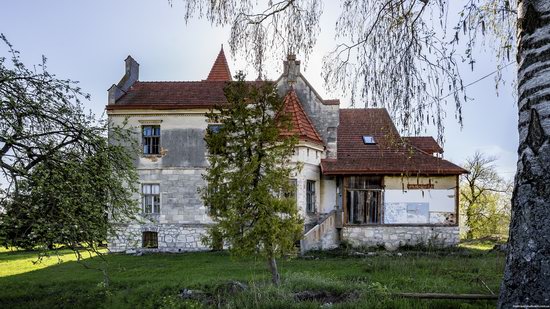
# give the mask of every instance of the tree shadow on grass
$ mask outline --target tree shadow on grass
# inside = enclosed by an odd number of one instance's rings
[[[4,308],[62,308],[67,307],[96,308],[100,307],[121,308],[157,308],[182,305],[179,295],[183,288],[202,289],[232,280],[244,282],[250,284],[267,282],[269,276],[263,259],[233,259],[226,253],[209,253],[161,254],[148,254],[141,256],[114,254],[106,256],[111,282],[109,287],[102,286],[102,274],[97,271],[86,269],[77,262],[69,261],[15,275],[0,277],[0,299]],[[325,256],[310,260],[290,258],[280,262],[286,298],[280,299],[281,289],[270,288],[266,290],[262,287],[258,293],[239,294],[231,303],[253,308],[254,301],[276,302],[282,306],[295,307],[319,307],[307,301],[296,302],[292,295],[305,291],[320,293],[329,292],[335,295],[350,293],[354,290],[367,290],[355,302],[360,305],[373,305],[386,302],[390,306],[405,308],[414,303],[389,298],[371,299],[375,293],[416,292],[437,292],[464,293],[485,292],[481,280],[497,292],[505,256],[492,253],[467,256],[459,255],[395,255],[391,256],[382,255],[357,257]],[[415,306],[426,308],[434,304],[439,304],[458,309],[460,302],[414,301]],[[32,252],[0,255],[6,258],[14,258],[3,265],[26,262],[21,256],[31,257]],[[489,302],[474,303],[474,307],[490,307],[495,305]],[[92,265],[102,262],[96,258],[87,260]]]

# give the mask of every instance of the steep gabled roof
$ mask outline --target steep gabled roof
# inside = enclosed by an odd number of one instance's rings
[[[431,155],[409,143],[407,139],[400,136],[386,109],[368,108],[370,109],[340,109],[340,122],[337,134],[337,159],[328,159],[322,160],[321,165],[322,172],[329,175],[348,174],[418,174],[455,175],[466,173],[464,169],[448,161]],[[366,143],[362,140],[364,135],[374,138],[374,143]]]
[[[301,140],[309,141],[317,144],[324,145],[324,144],[320,136],[316,130],[313,124],[305,112],[295,91],[292,87],[285,95],[283,113],[289,117],[292,124],[292,130],[283,130],[282,135],[296,135]]]
[[[226,59],[222,45],[221,49],[212,67],[208,76],[207,81],[231,81],[232,79],[230,70]]]

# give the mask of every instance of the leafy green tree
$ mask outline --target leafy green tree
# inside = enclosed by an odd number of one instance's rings
[[[295,166],[290,160],[297,139],[293,137],[284,137],[280,134],[290,123],[282,113],[283,105],[272,82],[256,83],[245,82],[243,73],[236,75],[236,82],[232,82],[224,89],[228,104],[217,107],[207,115],[210,122],[220,124],[215,128],[211,126],[205,139],[209,152],[209,166],[204,177],[208,185],[201,190],[202,197],[209,210],[209,214],[215,223],[215,227],[211,230],[209,241],[212,246],[221,238],[229,247],[231,252],[237,255],[258,255],[267,259],[273,283],[278,285],[280,281],[276,258],[293,251],[295,242],[300,238],[303,227],[303,222],[298,213],[296,202],[289,194],[293,188],[289,181],[289,177]]]
[[[466,217],[466,224],[468,228],[466,238],[471,239],[486,236],[507,234],[511,214],[510,209],[511,189],[512,185],[504,180],[498,173],[494,164],[497,158],[484,155],[478,151],[474,155],[466,159],[464,166],[470,173],[462,176],[460,190],[460,201],[462,212]]]
[[[126,183],[137,183],[137,175],[132,166],[132,162],[125,148],[108,144],[106,138],[99,136],[96,144],[86,152],[65,153],[61,157],[58,153],[42,161],[32,170],[27,178],[20,182],[18,192],[2,202],[5,213],[0,215],[0,233],[4,246],[13,246],[28,249],[39,249],[42,254],[59,246],[67,247],[72,250],[81,258],[81,251],[92,251],[98,254],[99,246],[105,242],[108,236],[114,234],[116,225],[112,223],[123,221],[133,217],[137,210],[136,202],[132,195],[137,190]]]
[[[0,198],[0,244],[7,247],[12,246],[39,250],[40,256],[61,246],[71,248],[80,259],[82,250],[99,253],[98,247],[114,229],[116,223],[133,218],[137,210],[136,200],[132,198],[138,178],[132,160],[131,145],[117,141],[127,141],[130,133],[127,129],[113,127],[85,112],[81,100],[90,98],[71,81],[58,79],[47,71],[45,57],[41,65],[29,70],[21,61],[18,52],[13,48],[4,36],[0,34],[0,39],[7,47],[9,58],[0,56],[0,172],[2,191]]]

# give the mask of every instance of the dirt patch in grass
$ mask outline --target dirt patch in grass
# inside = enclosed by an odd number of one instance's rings
[[[352,292],[338,293],[326,291],[303,291],[294,293],[294,300],[302,302],[303,301],[313,301],[320,302],[324,304],[330,303],[331,304],[347,302],[352,301],[358,299],[360,295],[356,292]]]

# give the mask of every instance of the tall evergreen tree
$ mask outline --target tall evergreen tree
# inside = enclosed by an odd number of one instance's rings
[[[274,285],[280,282],[276,258],[293,251],[295,243],[301,235],[303,222],[298,213],[296,202],[291,193],[294,189],[289,181],[289,177],[296,167],[290,160],[297,141],[296,137],[283,137],[280,133],[290,125],[288,119],[282,114],[283,102],[277,93],[273,84],[268,82],[258,83],[245,82],[243,73],[236,75],[236,82],[229,83],[224,91],[229,105],[218,106],[207,115],[209,122],[217,125],[211,125],[205,138],[209,153],[209,166],[204,177],[208,186],[201,189],[202,198],[209,209],[209,214],[216,226],[211,230],[209,240],[212,246],[220,236],[233,254],[240,255],[257,255],[266,257]]]

